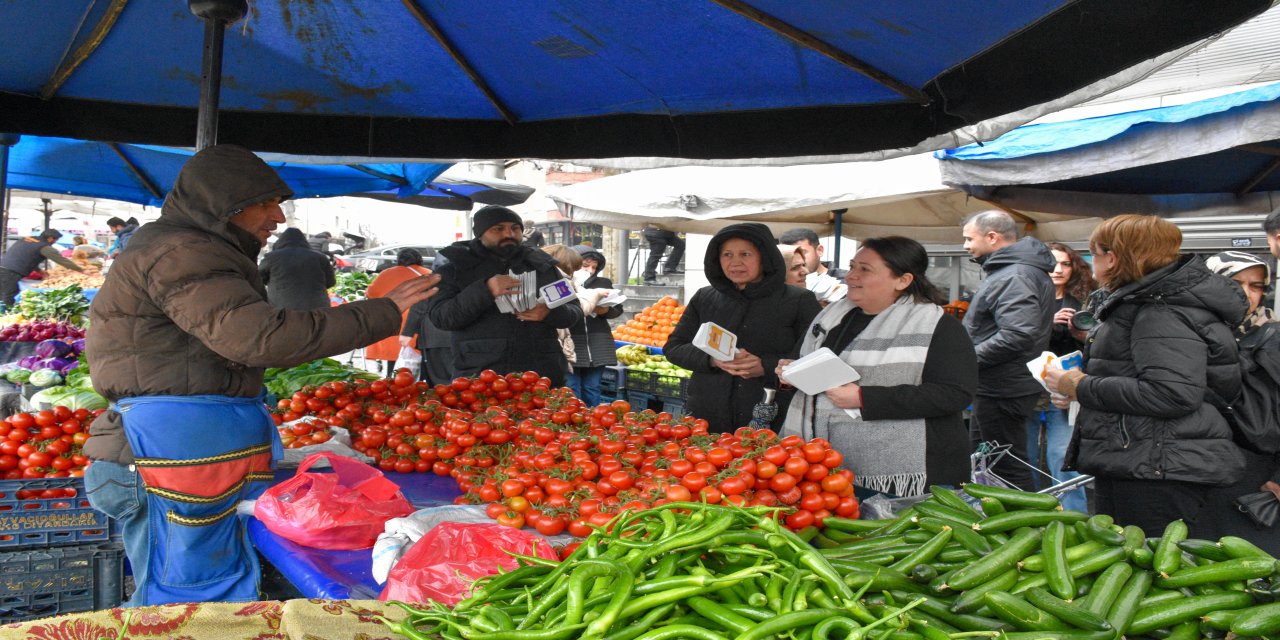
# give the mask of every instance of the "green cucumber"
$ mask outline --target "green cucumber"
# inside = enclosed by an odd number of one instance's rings
[[[836,529],[846,533],[857,534],[868,534],[872,532],[895,522],[898,519],[884,520],[857,520],[837,517],[832,517],[824,518],[823,527]]]
[[[998,636],[998,640],[1111,640],[1115,637],[1112,631],[1094,632],[1078,630],[1070,631],[1047,631],[1019,632],[1006,632]]]
[[[1007,591],[1017,583],[1019,575],[1017,569],[1011,569],[973,588],[966,590],[954,599],[951,610],[956,613],[974,613],[985,605],[984,596],[989,591]]]
[[[1143,569],[1153,569],[1154,552],[1144,545],[1129,553],[1130,561],[1135,565]]]
[[[1127,632],[1133,618],[1137,612],[1139,604],[1152,584],[1153,574],[1147,571],[1140,570],[1135,572],[1131,578],[1127,581],[1117,596],[1106,617],[1108,621],[1112,626],[1116,637],[1121,637]]]
[[[1042,631],[1069,630],[1071,626],[1049,613],[1035,606],[1018,596],[1002,591],[992,591],[985,594],[984,599],[987,605],[996,617],[1023,631]]]
[[[1051,522],[1045,528],[1042,538],[1042,553],[1044,557],[1045,570],[1044,572],[1050,592],[1064,600],[1073,598],[1075,594],[1075,584],[1070,572],[1064,552],[1065,525],[1061,522]]]
[[[1056,521],[1067,523],[1088,519],[1088,514],[1070,510],[1054,511],[1027,511],[1013,511],[989,517],[980,521],[973,526],[974,530],[985,534],[1010,531],[1025,527],[1040,527]]]
[[[1250,611],[1251,609],[1223,610],[1207,613],[1201,617],[1201,621],[1206,625],[1212,628],[1222,630],[1230,630],[1235,618],[1245,611]],[[1269,606],[1280,606],[1273,603]],[[1256,635],[1254,634],[1241,634],[1244,635]]]
[[[980,556],[961,546],[952,545],[942,550],[935,558],[939,561],[944,562],[969,562]],[[953,540],[957,533],[964,529],[954,529],[949,531],[951,531]]]
[[[980,499],[986,497],[994,498],[1007,508],[1049,510],[1062,509],[1057,497],[1048,494],[1034,493],[973,483],[962,484],[963,490],[971,496]]]
[[[1169,601],[1182,599],[1193,594],[1183,592],[1182,590],[1165,590],[1154,587],[1151,587],[1144,598],[1139,603],[1138,608],[1143,609],[1148,608],[1157,604]]]
[[[1074,627],[1087,630],[1098,631],[1112,630],[1110,623],[1101,615],[1092,612],[1084,607],[1057,597],[1045,590],[1038,588],[1032,588],[1025,593],[1025,598],[1028,603],[1048,613]]]
[[[1067,547],[1064,552],[1067,561],[1072,562],[1101,551],[1107,547],[1101,543],[1090,540],[1077,545]],[[1043,554],[1035,554],[1024,559],[1019,568],[1025,571],[1040,572],[1045,570],[1044,558]]]
[[[939,571],[934,565],[928,564],[916,564],[910,571],[909,578],[913,581],[922,584],[927,584],[938,577]]]
[[[1090,539],[1112,546],[1122,546],[1126,539],[1122,530],[1113,529],[1113,520],[1110,516],[1103,514],[1098,514],[1085,521],[1086,533]]]
[[[979,500],[981,510],[985,516],[991,516],[1006,512],[1007,510],[1003,504],[997,499],[989,497],[984,497]]]
[[[845,584],[856,591],[869,584],[868,591],[884,591],[892,589],[913,593],[925,593],[928,587],[913,582],[903,574],[885,569],[876,573],[856,571],[847,573],[844,577]]]
[[[1187,538],[1188,530],[1186,523],[1179,519],[1171,522],[1167,525],[1155,549],[1152,564],[1152,569],[1162,576],[1167,576],[1178,570],[1181,565],[1181,550],[1176,544]]]
[[[1273,556],[1250,542],[1241,538],[1234,536],[1224,536],[1219,540],[1219,544],[1230,557],[1235,558],[1258,557],[1275,559]]]
[[[1272,635],[1280,632],[1280,603],[1268,603],[1250,607],[1237,612],[1230,624],[1230,630],[1234,633],[1241,636],[1257,636]]]
[[[1139,527],[1132,525],[1126,525],[1123,529],[1123,533],[1125,540],[1122,545],[1128,554],[1132,554],[1136,549],[1145,547],[1145,532]]]
[[[1218,543],[1206,540],[1198,539],[1187,539],[1177,543],[1180,549],[1199,558],[1219,562],[1231,559],[1231,557]]]
[[[1177,625],[1173,627],[1172,631],[1164,640],[1199,640],[1200,637],[1199,624],[1196,620],[1191,620]]]
[[[933,616],[963,631],[998,631],[1011,628],[1008,624],[1000,620],[972,615],[957,614],[952,612],[946,602],[930,596],[915,596],[911,594],[897,591],[890,591],[893,597],[904,602],[913,602],[919,598],[924,600],[914,609]]]
[[[972,530],[971,526],[956,522],[949,522],[938,518],[926,517],[920,517],[917,523],[923,529],[936,533],[946,526],[950,526],[953,530],[953,539],[969,552],[976,556],[982,556],[992,552],[992,547],[986,538]]]
[[[1118,547],[1105,547],[1102,551],[1073,562],[1067,563],[1072,577],[1078,579],[1084,576],[1102,571],[1116,563],[1124,560],[1125,556],[1123,549]],[[1046,575],[1042,573],[1024,577],[1010,592],[1015,593],[1020,593],[1030,588],[1048,586],[1048,581]]]
[[[933,485],[928,488],[933,497],[938,503],[979,519],[980,514],[956,492],[950,489],[941,486]]]
[[[1261,578],[1270,575],[1277,570],[1276,561],[1262,558],[1241,558],[1185,568],[1178,571],[1167,577],[1161,576],[1156,578],[1154,584],[1159,587],[1169,589]]]
[[[1018,562],[1036,548],[1042,535],[1040,531],[1035,529],[1026,529],[1019,532],[1007,543],[986,556],[952,574],[948,584],[951,589],[961,591],[975,587],[1016,566]]]
[[[952,528],[944,528],[914,550],[889,566],[889,569],[905,573],[909,571],[917,565],[929,562],[951,541]]]
[[[906,532],[903,536],[905,543],[913,544],[917,545],[925,542],[931,538],[933,534],[927,531],[919,529],[915,529]]]
[[[913,506],[918,515],[939,518],[949,522],[966,523],[970,526],[979,521],[981,517],[972,511],[966,512],[950,508],[939,503],[928,500],[917,503]]]
[[[1252,598],[1247,594],[1236,592],[1227,592],[1216,594],[1194,596],[1173,601],[1165,602],[1138,611],[1125,632],[1130,634],[1141,635],[1159,629],[1173,626],[1190,620],[1194,620],[1207,613],[1224,609],[1238,609],[1252,605]]]
[[[1117,562],[1106,569],[1095,581],[1092,589],[1081,605],[1091,612],[1100,616],[1105,615],[1123,587],[1133,573],[1132,567],[1124,562]]]

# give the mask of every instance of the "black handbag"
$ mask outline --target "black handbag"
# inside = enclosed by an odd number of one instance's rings
[[[1261,491],[1238,496],[1234,501],[1238,509],[1261,527],[1272,527],[1280,514],[1280,502],[1275,495],[1269,491]]]

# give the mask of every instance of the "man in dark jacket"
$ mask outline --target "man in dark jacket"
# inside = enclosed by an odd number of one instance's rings
[[[19,292],[19,281],[36,269],[43,260],[51,260],[62,266],[83,273],[82,267],[65,257],[51,245],[63,236],[58,230],[47,229],[34,237],[24,237],[14,242],[5,253],[0,263],[0,303],[6,308],[12,307]]]
[[[433,385],[448,384],[457,376],[453,367],[453,340],[452,333],[441,329],[433,325],[427,312],[427,301],[413,306],[404,324],[399,341],[401,347],[414,346],[422,355],[419,379],[427,381]],[[436,255],[433,265],[437,271],[448,264],[448,260],[442,255]]]
[[[431,295],[437,278],[426,277],[407,282],[384,298],[306,312],[271,307],[255,259],[276,225],[285,222],[280,204],[292,191],[267,164],[242,146],[218,145],[197,152],[181,170],[157,220],[138,231],[113,267],[92,306],[87,352],[95,390],[112,402],[112,408],[93,421],[84,452],[93,461],[84,474],[89,503],[118,522],[137,585],[129,604],[137,606],[181,602],[258,600],[258,563],[235,507],[242,499],[257,497],[271,477],[279,441],[263,400],[262,378],[266,367],[288,367],[348,351],[398,332],[401,310]]]
[[[454,369],[459,375],[470,376],[490,368],[501,374],[531,370],[551,379],[553,386],[564,386],[568,366],[555,329],[568,329],[583,318],[583,312],[579,304],[564,304],[552,310],[543,302],[526,311],[514,314],[500,312],[495,301],[498,296],[519,293],[521,280],[509,275],[535,271],[538,288],[563,278],[554,259],[544,253],[521,244],[523,224],[519,216],[506,207],[486,206],[473,215],[473,240],[456,243],[440,251],[450,262],[437,272],[441,276],[440,291],[428,304],[427,313],[435,326],[453,333]]]
[[[973,341],[979,365],[978,388],[972,410],[971,433],[978,440],[994,441],[1010,446],[1009,453],[1024,461],[1028,459],[1025,423],[1045,391],[1026,368],[1026,363],[1041,354],[1048,346],[1056,310],[1055,289],[1049,274],[1057,267],[1052,252],[1039,240],[1029,237],[1017,239],[1015,222],[1006,212],[988,211],[971,216],[963,225],[964,247],[982,267],[986,275],[974,295],[964,319],[964,324]],[[998,461],[992,470],[1005,480],[1024,490],[1034,490],[1030,466],[1006,456]]]
[[[608,307],[595,307],[590,314],[584,314],[584,320],[570,327],[575,349],[575,359],[570,386],[588,406],[595,406],[602,401],[600,388],[604,367],[617,365],[616,350],[608,320],[622,316],[623,310],[621,304]],[[579,284],[580,297],[588,295],[591,290],[613,289],[612,280],[599,275],[606,265],[604,254],[589,248],[579,250],[583,263],[581,273],[589,274]]]
[[[327,290],[335,285],[335,272],[327,256],[313,249],[302,231],[296,228],[288,228],[281,233],[272,249],[258,266],[262,281],[266,285],[269,303],[279,308],[303,311],[330,307]]]

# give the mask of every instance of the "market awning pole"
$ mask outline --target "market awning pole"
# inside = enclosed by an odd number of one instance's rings
[[[7,251],[7,232],[9,217],[9,191],[7,185],[7,169],[10,147],[17,144],[20,140],[20,135],[5,133],[0,133],[0,255]]]
[[[848,210],[844,208],[832,211],[834,218],[834,229],[835,239],[831,264],[833,269],[839,269],[841,264],[840,259],[840,252],[842,241],[842,230],[843,214]]]
[[[205,22],[201,86],[199,101],[196,146],[197,151],[216,144],[217,135],[224,36],[226,26],[242,18],[247,12],[247,0],[188,0],[189,10]]]

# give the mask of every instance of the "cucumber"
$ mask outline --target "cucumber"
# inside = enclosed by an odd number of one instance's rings
[[[1074,522],[1087,519],[1088,515],[1080,512],[1067,510],[1057,511],[1013,511],[986,518],[973,525],[974,530],[986,534],[1010,531],[1024,527],[1041,527],[1055,521],[1066,522]]]
[[[1194,596],[1173,601],[1161,603],[1137,612],[1125,633],[1140,635],[1159,629],[1198,619],[1201,615],[1224,609],[1237,609],[1249,606],[1253,599],[1247,594],[1236,592],[1228,592],[1218,594]]]
[[[1167,525],[1155,549],[1151,567],[1160,575],[1167,576],[1178,570],[1181,565],[1181,550],[1176,544],[1187,538],[1188,526],[1180,519],[1171,522]]]
[[[1090,540],[1077,545],[1066,548],[1064,552],[1067,562],[1072,562],[1101,551],[1106,547],[1101,543]],[[1043,554],[1035,554],[1024,559],[1019,568],[1025,571],[1040,572],[1045,570],[1044,558]]]
[[[1096,614],[1077,604],[1058,598],[1049,592],[1038,588],[1032,588],[1025,593],[1025,598],[1028,603],[1058,618],[1071,626],[1082,629],[1094,631],[1104,631],[1112,629],[1111,625],[1102,615]]]
[[[845,584],[856,591],[869,584],[868,591],[875,591],[898,590],[911,593],[923,593],[927,592],[927,587],[913,582],[903,574],[885,569],[878,572],[849,572],[844,577]]]
[[[1174,600],[1180,600],[1190,595],[1177,590],[1164,590],[1153,587],[1148,590],[1147,594],[1139,603],[1138,608],[1143,609],[1148,608],[1157,604]]]
[[[979,500],[981,509],[985,516],[991,516],[1006,512],[1007,510],[1001,502],[995,498],[985,497]]]
[[[1255,606],[1239,611],[1230,622],[1230,630],[1237,635],[1244,636],[1261,636],[1275,634],[1280,631],[1280,603],[1269,603]]]
[[[1240,558],[1199,566],[1184,568],[1167,577],[1161,576],[1156,578],[1154,584],[1159,587],[1169,589],[1252,579],[1265,577],[1275,572],[1277,568],[1275,560],[1259,558]]]
[[[1004,591],[992,591],[985,594],[984,599],[996,617],[1023,631],[1043,631],[1068,630],[1072,627],[1060,619],[1017,596]]]
[[[1127,581],[1133,575],[1133,570],[1129,564],[1122,562],[1117,562],[1102,572],[1095,581],[1092,590],[1082,603],[1078,603],[1091,612],[1104,617]]]
[[[1235,558],[1258,557],[1275,559],[1273,556],[1245,539],[1234,536],[1224,536],[1219,540],[1219,544],[1230,557]]]
[[[1011,628],[1007,623],[1001,620],[972,615],[957,614],[952,612],[946,603],[936,598],[928,596],[915,596],[911,594],[897,591],[890,591],[893,597],[904,602],[912,602],[920,598],[924,600],[914,609],[933,616],[963,631],[998,631]]]
[[[898,519],[880,520],[857,520],[838,517],[827,517],[823,522],[825,527],[839,530],[843,532],[854,534],[868,534],[872,532],[895,522]]]
[[[873,537],[894,536],[902,533],[911,528],[913,524],[912,519],[915,514],[914,505],[899,512],[896,518],[887,522],[883,525],[867,534],[867,537]]]
[[[841,544],[845,544],[862,540],[863,536],[857,534],[849,533],[833,527],[828,527],[822,530],[822,535]]]
[[[1211,541],[1199,539],[1187,539],[1177,543],[1180,549],[1199,558],[1219,562],[1231,559],[1231,556],[1217,543]]]
[[[931,517],[917,517],[916,522],[920,528],[936,533],[944,527],[951,527],[953,531],[952,538],[975,556],[981,556],[991,552],[992,548],[985,538],[971,529],[971,525],[967,525],[957,522]]]
[[[1041,547],[1044,558],[1045,569],[1044,573],[1050,591],[1055,595],[1065,600],[1073,598],[1075,594],[1075,585],[1068,566],[1064,551],[1065,527],[1062,522],[1051,522],[1044,530]]]
[[[1018,562],[1036,548],[1042,535],[1040,531],[1035,529],[1026,529],[1019,532],[1007,543],[986,556],[967,566],[956,571],[950,578],[948,585],[953,590],[961,591],[975,587],[1016,566]]]
[[[903,544],[906,540],[902,535],[875,538],[851,542],[841,545],[837,550],[833,550],[821,552],[825,557],[838,557],[856,554]]]
[[[917,565],[929,562],[951,541],[952,529],[948,527],[935,534],[925,542],[921,544],[913,551],[907,554],[893,564],[889,565],[889,569],[904,573],[909,571]]]
[[[928,564],[917,564],[910,570],[909,578],[913,581],[922,584],[926,584],[938,577],[938,571],[935,566]]]
[[[916,503],[913,507],[919,516],[926,516],[939,518],[949,522],[961,523],[969,526],[982,519],[972,511],[968,513],[954,509],[932,501],[927,500],[922,502]]]
[[[1111,640],[1115,637],[1112,631],[1096,632],[1074,630],[1072,631],[1045,631],[1023,632],[1006,632],[999,636],[998,640]]]
[[[1165,640],[1196,640],[1200,639],[1199,624],[1195,619],[1176,625],[1172,630]]]
[[[1142,569],[1153,569],[1154,552],[1144,545],[1132,551],[1129,557],[1131,562]]]
[[[1089,538],[1103,544],[1114,546],[1122,546],[1126,539],[1123,533],[1112,528],[1113,520],[1110,516],[1103,514],[1098,514],[1085,521],[1086,533]]]
[[[1064,525],[1064,546],[1075,546],[1089,539],[1086,534],[1084,521],[1078,521]]]
[[[966,590],[955,599],[950,610],[956,613],[974,613],[985,605],[984,595],[991,591],[1007,591],[1017,583],[1019,575],[1017,569],[1011,569],[973,588]]]
[[[951,545],[944,549],[935,557],[938,561],[945,562],[969,562],[979,556],[961,546]],[[951,530],[953,540],[956,537],[956,533],[963,529]]]
[[[1136,614],[1139,604],[1152,584],[1153,574],[1147,571],[1139,571],[1135,572],[1122,588],[1107,614],[1107,620],[1112,626],[1117,637],[1123,636],[1127,632],[1133,618]]]
[[[1242,610],[1223,610],[1208,613],[1201,617],[1202,622],[1212,628],[1222,630],[1230,630],[1233,622],[1240,614],[1251,609],[1244,609]]]
[[[941,486],[933,485],[928,488],[933,497],[938,503],[974,517],[979,518],[980,514],[956,492],[950,489]]]
[[[905,543],[914,544],[921,544],[930,539],[933,535],[933,533],[920,529],[916,529],[906,532],[903,536]]]
[[[830,549],[839,547],[840,543],[832,539],[821,533],[817,533],[809,542],[819,549]]]
[[[1132,525],[1126,525],[1123,529],[1123,533],[1125,541],[1122,545],[1126,552],[1131,554],[1136,550],[1145,546],[1145,532],[1139,527]]]
[[[962,485],[963,490],[971,496],[978,498],[990,497],[999,501],[1004,507],[1014,509],[1030,509],[1049,510],[1062,509],[1057,498],[1049,494],[1033,493],[1011,489],[971,483]]]
[[[1068,564],[1072,578],[1078,578],[1102,571],[1116,563],[1122,561],[1125,556],[1123,549],[1118,547],[1105,547],[1102,551]],[[1032,574],[1019,582],[1010,592],[1015,593],[1020,593],[1030,588],[1047,586],[1048,582],[1045,574]]]

